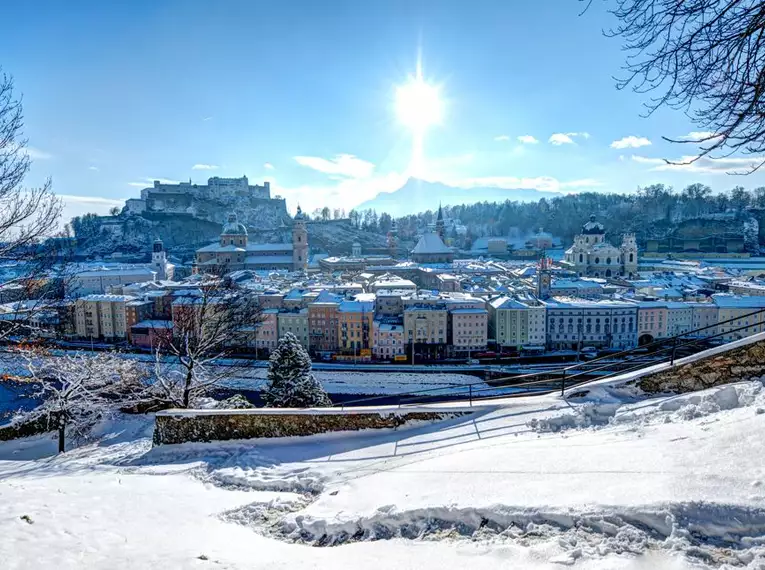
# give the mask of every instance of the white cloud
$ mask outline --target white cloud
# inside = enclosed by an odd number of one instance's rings
[[[264,163],[263,167],[268,170],[274,170],[275,168],[272,163],[267,162],[265,163]]]
[[[93,196],[88,196],[68,195],[64,194],[59,196],[62,200],[63,204],[61,216],[59,225],[63,227],[63,225],[69,223],[72,217],[81,215],[87,213],[95,213],[101,215],[106,215],[112,207],[120,207],[124,206],[124,199],[116,199]]]
[[[692,131],[685,135],[677,137],[678,140],[695,141],[701,141],[705,139],[709,139],[710,137],[714,137],[715,133],[710,131]],[[709,140],[704,142],[710,142]]]
[[[548,138],[548,142],[556,146],[559,146],[565,144],[575,144],[571,137],[567,134],[561,133],[555,133]]]
[[[494,140],[498,142],[505,142],[510,140],[510,137],[507,135],[499,135],[494,137]]]
[[[349,154],[340,154],[331,159],[327,159],[319,157],[303,156],[295,156],[294,159],[298,164],[326,174],[335,175],[355,179],[369,178],[373,173],[375,165],[369,162]]]
[[[661,158],[655,158],[632,155],[631,160],[643,164],[655,165],[649,170],[656,171],[679,171],[710,174],[746,173],[765,161],[765,156],[714,158],[704,156],[693,162],[691,162],[696,156],[690,155],[671,160],[671,164]]]
[[[88,170],[95,171],[99,171],[99,168],[95,166],[92,165],[88,167]]]
[[[525,144],[536,144],[539,142],[534,136],[530,135],[522,135],[517,137],[517,139],[520,143]]]
[[[33,160],[46,160],[52,158],[51,154],[31,146],[27,146],[23,151]]]
[[[143,179],[143,181],[131,182],[127,183],[130,187],[145,188],[153,186],[155,180],[162,184],[179,184],[180,181],[161,178],[156,178],[148,177]]]
[[[634,148],[638,148],[643,146],[647,146],[652,144],[650,140],[644,137],[638,137],[633,135],[629,135],[622,138],[618,140],[613,141],[609,147],[617,149]]]
[[[207,116],[203,118],[202,121],[209,121],[213,119],[213,116]]]
[[[211,164],[197,163],[192,166],[192,170],[215,170],[219,168],[219,166],[217,165]]]
[[[281,186],[275,179],[271,178],[272,195],[278,195],[286,199],[291,210],[295,209],[298,204],[307,212],[323,206],[343,208],[348,211],[357,205],[376,196],[379,192],[391,192],[403,186],[407,179],[407,174],[393,172],[383,175],[375,174],[367,178],[342,178],[336,183],[290,187]]]

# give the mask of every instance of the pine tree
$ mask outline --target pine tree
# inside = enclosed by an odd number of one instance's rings
[[[264,403],[269,407],[291,407],[295,408],[318,407],[326,407],[331,405],[331,401],[318,380],[313,375],[311,369],[311,361],[309,355],[292,333],[286,333],[279,341],[278,347],[271,353],[268,370],[268,384],[263,394]]]

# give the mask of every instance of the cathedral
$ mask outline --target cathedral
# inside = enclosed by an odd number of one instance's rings
[[[219,242],[201,248],[196,251],[195,272],[220,274],[241,270],[276,270],[301,271],[307,269],[309,249],[305,217],[299,205],[293,223],[291,243],[265,243],[257,244],[249,242],[247,228],[239,222],[235,213],[230,214],[220,236]]]
[[[634,234],[625,234],[620,247],[618,248],[605,241],[605,229],[602,223],[596,221],[593,214],[589,221],[585,223],[580,234],[575,237],[573,246],[566,250],[564,259],[562,263],[581,276],[605,278],[619,276],[631,277],[637,275],[637,246]]]

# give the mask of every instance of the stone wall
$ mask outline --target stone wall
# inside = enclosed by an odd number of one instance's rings
[[[186,410],[169,410],[157,413],[153,440],[155,445],[222,440],[303,436],[340,431],[351,431],[367,429],[395,428],[413,421],[437,421],[471,414],[478,409],[408,408],[364,411],[331,409],[321,410],[204,410],[200,411]]]
[[[765,341],[760,341],[747,344],[695,360],[683,359],[673,368],[640,377],[636,382],[643,391],[649,393],[671,392],[680,393],[701,390],[723,384],[765,376]]]

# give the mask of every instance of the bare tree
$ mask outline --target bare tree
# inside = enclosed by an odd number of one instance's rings
[[[40,307],[49,307],[48,299],[58,296],[62,275],[54,276],[53,269],[68,254],[69,240],[52,238],[57,234],[57,224],[61,213],[62,203],[52,192],[50,179],[38,188],[25,188],[23,182],[30,169],[31,161],[26,140],[23,136],[23,110],[21,102],[14,94],[14,84],[12,78],[0,70],[0,261],[16,263],[19,275],[3,284],[5,292],[13,292],[14,299],[35,299],[35,303],[27,302],[23,309],[12,314],[13,318],[4,320],[0,329],[0,340],[31,325],[32,318]]]
[[[650,113],[665,105],[684,110],[700,130],[688,139],[664,137],[671,142],[701,145],[684,165],[706,157],[717,158],[735,153],[758,155],[765,150],[765,4],[760,0],[610,0],[615,4],[611,12],[620,23],[606,35],[621,37],[628,55],[625,67],[626,75],[618,81],[618,88],[632,87],[637,93],[655,93],[646,104]],[[757,170],[765,161],[762,156],[753,156],[746,173]]]
[[[29,395],[41,404],[29,412],[20,413],[14,418],[13,423],[41,422],[44,428],[58,430],[58,452],[65,452],[67,437],[79,441],[87,437],[95,424],[121,408],[131,406],[140,401],[145,390],[147,374],[142,365],[134,360],[126,359],[115,353],[100,353],[95,355],[81,352],[56,356],[35,350],[24,350],[22,354],[26,362],[26,367],[30,374],[25,381],[36,386]]]
[[[254,346],[254,339],[262,320],[262,311],[255,297],[235,291],[224,286],[220,280],[202,282],[198,294],[180,297],[172,303],[172,327],[152,330],[155,341],[155,381],[153,387],[153,397],[167,405],[182,408],[192,407],[199,398],[218,386],[225,380],[243,374],[247,366],[221,362],[236,353]]]
[[[28,248],[38,244],[43,238],[53,235],[61,212],[61,202],[52,192],[50,179],[42,187],[28,189],[21,186],[29,171],[31,163],[26,140],[23,136],[23,111],[21,101],[14,96],[14,83],[10,76],[0,71],[0,258],[11,259],[27,259],[29,255]]]

